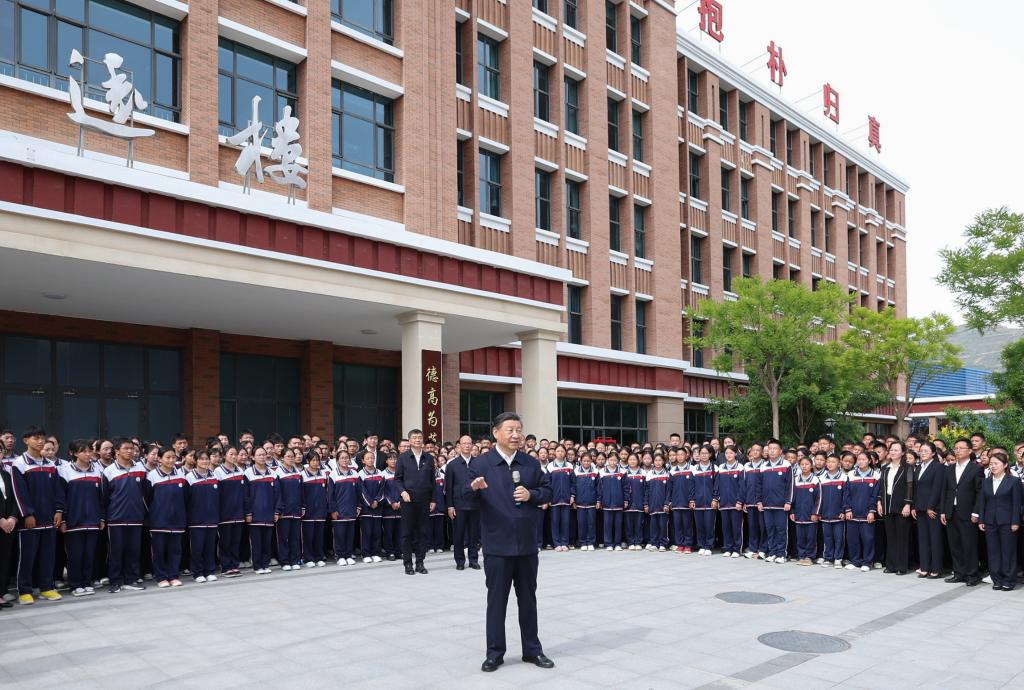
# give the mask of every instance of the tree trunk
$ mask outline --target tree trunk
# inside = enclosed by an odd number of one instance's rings
[[[777,391],[769,392],[772,418],[772,437],[778,439],[780,436],[780,423],[779,400],[779,396]]]
[[[905,439],[909,434],[909,427],[907,423],[906,418],[910,411],[912,405],[909,401],[904,403],[900,403],[894,400],[894,408],[897,418],[895,426],[895,432],[901,439]]]

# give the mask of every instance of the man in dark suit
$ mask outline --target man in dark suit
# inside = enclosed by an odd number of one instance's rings
[[[457,570],[464,570],[466,563],[466,542],[468,537],[469,568],[480,569],[478,562],[478,551],[480,540],[480,504],[478,495],[469,488],[468,474],[473,444],[471,436],[464,435],[459,438],[459,455],[447,463],[445,474],[445,500],[448,517],[454,521],[453,534],[453,552]]]
[[[12,563],[11,557],[14,541],[14,532],[17,522],[16,506],[11,475],[4,469],[0,467],[0,597],[7,594]],[[9,608],[14,605],[4,601],[0,598],[0,608]]]
[[[955,462],[945,467],[946,473],[944,506],[941,518],[942,524],[947,525],[950,550],[953,563],[953,575],[944,581],[951,583],[963,582],[970,587],[979,583],[978,532],[975,505],[983,476],[983,470],[974,460],[969,440],[961,438],[954,443]]]
[[[510,588],[515,585],[519,615],[523,661],[544,668],[552,668],[555,664],[544,655],[538,636],[536,597],[538,560],[537,529],[544,517],[540,506],[551,502],[552,494],[548,475],[542,471],[538,460],[519,450],[523,442],[522,421],[515,412],[506,412],[497,416],[491,429],[496,442],[492,449],[471,461],[468,474],[470,488],[479,494],[482,544],[487,591],[486,631],[487,653],[480,670],[493,673],[501,664],[506,651],[505,620]]]
[[[395,470],[395,484],[401,495],[401,533],[404,565],[406,574],[411,575],[415,573],[428,574],[424,561],[428,538],[430,502],[433,496],[435,475],[435,462],[433,456],[423,450],[423,432],[416,428],[409,432],[410,449],[399,456]],[[413,557],[414,553],[416,565],[413,570]]]
[[[921,462],[915,468],[912,514],[916,520],[920,561],[919,577],[937,579],[940,575],[943,565],[943,528],[938,515],[942,512],[943,500],[947,478],[945,468],[938,461],[935,446],[929,440],[921,443],[918,451]]]

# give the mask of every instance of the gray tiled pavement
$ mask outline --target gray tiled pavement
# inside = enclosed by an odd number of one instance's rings
[[[1013,645],[1024,619],[1024,590],[1006,593],[904,577],[728,559],[645,552],[572,552],[541,555],[539,597],[541,640],[557,667],[546,671],[520,663],[515,605],[510,604],[507,662],[495,674],[482,674],[484,588],[482,571],[456,572],[449,554],[428,556],[429,576],[405,577],[398,562],[284,572],[169,590],[109,594],[0,611],[0,688],[223,688],[240,687],[311,688],[347,686],[397,689],[426,687],[513,688],[544,686],[556,688],[829,688],[1024,688],[1024,658]],[[783,652],[757,642],[762,632],[794,630],[840,635],[852,644],[847,652],[820,655]],[[786,596],[786,603],[756,606],[724,603],[714,594],[735,589]]]

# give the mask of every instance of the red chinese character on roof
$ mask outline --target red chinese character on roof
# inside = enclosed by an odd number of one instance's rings
[[[773,39],[767,47],[768,55],[767,67],[769,68],[771,75],[771,81],[782,87],[785,77],[788,74],[783,57],[781,46],[777,47]]]
[[[837,91],[831,87],[830,83],[825,83],[823,87],[823,114],[828,118],[839,124],[839,95]]]
[[[880,125],[876,118],[869,116],[868,119],[868,138],[869,146],[876,149],[879,153],[881,149],[880,140]]]
[[[723,9],[722,3],[715,0],[701,0],[699,7],[700,21],[700,30],[706,33],[717,41],[722,43],[724,36],[722,31]]]

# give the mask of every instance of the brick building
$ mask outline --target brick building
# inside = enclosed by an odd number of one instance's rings
[[[732,276],[750,275],[845,285],[867,306],[906,308],[904,182],[677,30],[675,11],[663,0],[308,0],[0,0],[0,308],[0,419],[12,427],[40,420],[67,437],[127,432],[160,438],[180,428],[196,438],[242,429],[361,434],[369,426],[387,435],[428,422],[429,386],[419,374],[428,354],[443,352],[440,409],[445,439],[465,428],[479,434],[495,411],[518,408],[537,435],[655,440],[678,430],[698,439],[715,425],[701,402],[728,389],[728,378],[705,367],[703,352],[690,352],[684,309],[701,299],[729,299]],[[299,120],[307,185],[290,205],[287,188],[265,178],[247,193],[235,168],[240,151],[228,142],[252,120],[254,96],[260,96],[264,162],[286,105]],[[91,61],[116,52],[148,105],[133,122],[155,133],[134,143],[134,167],[125,166],[126,141],[90,131],[78,156],[79,127],[69,119],[69,75],[84,82],[85,113],[109,119],[104,96],[114,76],[99,62],[68,68],[72,48]]]

